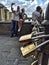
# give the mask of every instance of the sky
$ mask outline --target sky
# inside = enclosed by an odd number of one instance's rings
[[[38,5],[42,7],[44,12],[45,12],[47,4],[48,4],[49,0],[0,0],[0,4],[1,3],[6,7],[7,7],[8,10],[11,11],[11,3],[15,3],[14,7],[13,5],[14,10],[16,10],[16,7],[19,5],[22,9],[24,7],[27,14],[30,15],[31,15],[34,10],[35,10]]]

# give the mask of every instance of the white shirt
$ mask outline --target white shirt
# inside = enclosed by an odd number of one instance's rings
[[[19,21],[19,12],[15,11],[14,14],[13,20],[18,21]]]

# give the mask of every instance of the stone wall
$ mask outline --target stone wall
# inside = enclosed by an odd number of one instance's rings
[[[0,22],[0,34],[10,34],[10,29],[11,23],[9,22],[10,23],[6,22]]]
[[[10,35],[11,23],[12,22],[0,22],[0,34],[5,34],[3,35],[7,34]],[[22,35],[31,33],[31,23],[29,22],[24,22],[21,30],[20,35]]]

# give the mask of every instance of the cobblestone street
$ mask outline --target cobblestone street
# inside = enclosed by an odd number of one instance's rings
[[[18,41],[18,38],[17,37],[11,38],[8,36],[4,36],[0,35],[0,65],[32,65],[30,64],[34,61],[32,57],[28,57],[24,58],[21,53],[20,48],[21,45],[20,44]]]

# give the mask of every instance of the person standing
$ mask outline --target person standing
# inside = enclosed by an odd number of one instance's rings
[[[37,6],[36,9],[32,14],[32,20],[33,20],[32,24],[37,22],[35,21],[37,20],[40,25],[41,23],[44,18],[44,17],[41,16],[42,12],[42,8],[39,6]]]
[[[32,29],[34,25],[34,30],[35,28],[37,33],[40,32],[41,32],[40,27],[42,27],[41,24],[44,19],[44,16],[42,8],[39,6],[37,6],[36,9],[32,14],[32,22],[33,20],[31,29]],[[37,53],[38,55],[37,54],[38,61],[38,65],[39,65],[40,61],[40,56],[41,58],[39,51],[41,51],[41,48],[39,48]],[[43,40],[39,39],[39,43],[37,43],[37,45],[41,43],[42,41]],[[39,25],[40,25],[40,26],[39,27]]]
[[[11,5],[11,9],[14,15],[13,18],[11,25],[11,37],[16,36],[17,36],[18,29],[18,25],[19,17],[20,8],[21,7],[17,6],[17,10],[15,11],[14,11],[12,6],[16,3],[12,3]]]
[[[18,31],[19,33],[21,29],[24,21],[27,16],[25,12],[25,10],[26,9],[22,8],[20,13],[19,14],[19,18],[18,27]]]

